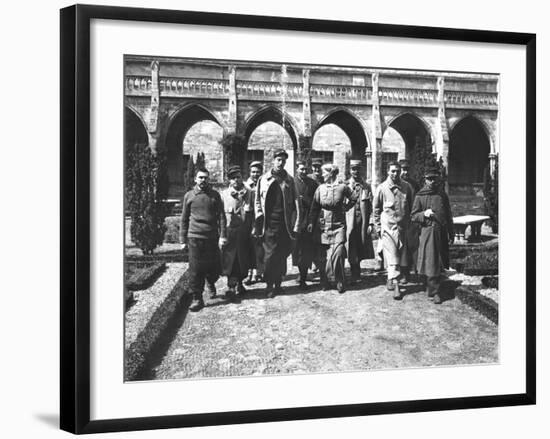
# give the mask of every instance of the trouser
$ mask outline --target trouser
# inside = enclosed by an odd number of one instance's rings
[[[189,250],[189,266],[188,270],[189,280],[189,292],[197,299],[202,299],[202,293],[204,288],[204,284],[206,279],[211,283],[215,283],[219,277],[221,269],[221,262],[220,255],[217,243],[217,239],[207,239],[189,238],[188,242]]]
[[[264,252],[265,256],[264,263],[264,279],[267,285],[281,285],[283,276],[286,274],[287,263],[287,259],[291,251],[291,239],[286,230],[284,223],[276,225],[278,227],[267,227],[264,236]]]
[[[235,257],[234,260],[231,271],[230,275],[228,277],[228,287],[232,289],[234,289],[246,276],[246,274],[243,274],[242,270],[241,270],[238,257]]]

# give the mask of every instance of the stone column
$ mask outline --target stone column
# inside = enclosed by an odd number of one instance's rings
[[[159,117],[160,94],[159,79],[159,62],[154,60],[151,64],[151,95],[150,106],[147,110],[147,117],[146,121],[149,140],[149,145],[153,153],[156,154],[157,148],[158,123]]]
[[[365,177],[366,181],[371,181],[372,183],[372,151],[368,148],[365,152],[366,165],[365,170]]]
[[[372,185],[374,190],[383,180],[383,170],[381,169],[382,163],[382,140],[383,132],[379,106],[379,100],[378,85],[379,73],[372,73],[372,134],[371,165]]]
[[[493,180],[495,178],[495,174],[498,157],[498,154],[496,153],[490,153],[489,156],[489,165],[490,175]]]
[[[237,101],[236,78],[236,66],[229,66],[229,89],[228,112],[228,116],[227,125],[229,133],[237,133]]]
[[[312,142],[312,136],[299,136],[298,141],[297,159],[305,161],[309,165],[311,164]]]
[[[435,151],[438,159],[442,157],[445,168],[448,170],[449,137],[448,129],[448,125],[445,112],[444,85],[444,77],[440,76],[437,80],[437,84],[438,96],[437,100],[438,106],[438,119],[436,127]]]
[[[302,87],[303,125],[302,129],[303,133],[298,142],[298,160],[305,160],[309,166],[311,161],[312,139],[311,112],[310,81],[309,83],[310,73],[310,69],[302,69],[302,78],[303,80]]]

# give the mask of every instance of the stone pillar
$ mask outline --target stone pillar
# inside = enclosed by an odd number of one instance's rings
[[[309,167],[311,163],[312,143],[312,136],[300,136],[298,139],[297,160],[302,160],[306,162]]]
[[[310,69],[302,69],[302,99],[303,119],[302,134],[298,140],[298,150],[297,152],[298,160],[305,160],[309,167],[311,163],[312,137],[311,116],[311,108],[310,85],[309,79],[310,77]]]
[[[371,163],[372,186],[374,190],[383,180],[384,170],[381,169],[382,163],[382,140],[383,132],[379,106],[379,100],[378,85],[379,73],[372,73],[372,134]]]
[[[449,138],[448,127],[445,111],[444,86],[444,77],[440,76],[437,80],[438,100],[438,120],[436,126],[436,138],[434,139],[435,145],[435,153],[437,153],[437,159],[442,158],[445,168],[448,170]]]
[[[149,146],[153,153],[156,154],[157,148],[157,141],[159,113],[160,98],[159,75],[159,62],[154,60],[151,64],[151,95],[150,106],[146,112],[146,119],[149,142]]]
[[[495,174],[498,157],[498,154],[496,153],[490,153],[489,156],[489,165],[490,175],[493,180],[495,178]]]
[[[237,133],[237,102],[236,79],[236,66],[229,66],[229,92],[228,109],[228,113],[227,128],[230,133]]]
[[[366,149],[365,154],[366,163],[365,172],[365,177],[366,181],[368,181],[372,182],[372,152],[370,149]]]

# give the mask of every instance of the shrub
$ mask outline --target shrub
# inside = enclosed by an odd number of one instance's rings
[[[164,151],[159,151],[155,156],[146,144],[129,145],[126,149],[126,184],[125,189],[127,206],[131,219],[131,225],[130,229],[132,240],[145,254],[152,254],[154,249],[162,244],[165,231],[164,219],[166,215],[166,207],[163,201],[167,197],[168,182],[166,168],[166,161]]]
[[[220,144],[223,149],[225,166],[238,165],[243,166],[245,160],[246,144],[246,138],[241,135],[232,133],[228,133],[220,140]]]

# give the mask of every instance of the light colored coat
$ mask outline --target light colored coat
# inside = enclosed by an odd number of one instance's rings
[[[385,249],[384,256],[388,265],[397,265],[408,266],[407,250],[407,228],[410,222],[410,215],[413,202],[414,191],[411,185],[402,180],[397,183],[393,183],[389,177],[376,189],[373,204],[373,209],[374,223],[377,231],[380,235],[379,246],[378,250]]]

